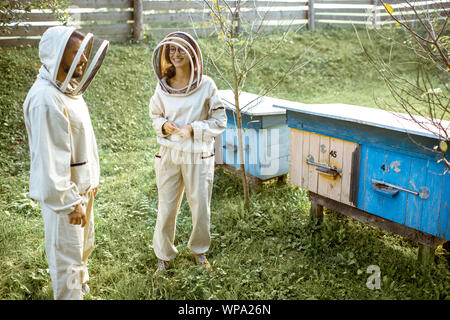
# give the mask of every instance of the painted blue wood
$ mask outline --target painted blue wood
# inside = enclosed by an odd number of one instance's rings
[[[387,152],[386,166],[385,169],[384,181],[391,184],[407,189],[409,186],[409,178],[412,158],[399,153]],[[404,191],[400,190],[398,195],[392,199],[385,199],[382,210],[383,217],[400,224],[404,223],[406,212],[407,198],[409,193]]]
[[[422,215],[424,208],[428,206],[430,202],[429,199],[422,199],[418,196],[407,194],[407,200],[406,207],[407,209],[404,224],[405,225],[414,229],[424,231],[420,224],[420,218]],[[430,160],[426,160],[418,158],[414,158],[412,162],[409,178],[409,184],[408,189],[420,192],[420,187],[425,186],[430,188],[431,187],[433,192],[437,190],[433,190],[435,186],[429,186],[427,183],[427,175],[428,167]]]
[[[243,130],[244,154],[246,171],[250,174],[263,180],[279,176],[289,172],[289,129],[285,126],[280,128],[275,127],[270,129],[258,130],[253,129]],[[233,127],[222,133],[223,162],[240,170],[239,154],[237,146],[238,142],[237,135],[237,131]],[[266,143],[263,143],[263,136],[266,135]],[[273,135],[276,130],[277,134]]]
[[[358,208],[381,217],[436,236],[448,239],[449,218],[448,207],[441,203],[442,199],[449,199],[448,189],[443,188],[443,166],[438,164],[433,160],[426,160],[369,146],[362,149],[361,171],[359,193],[359,199]],[[372,187],[372,179],[386,182],[412,191],[421,192],[421,187],[427,187],[431,193],[429,199],[423,199],[416,195],[400,190],[394,197],[390,198],[382,195]]]
[[[439,216],[438,225],[437,236],[445,239],[450,240],[450,175],[448,172],[443,178],[443,184],[440,210],[439,211]]]
[[[430,161],[428,165],[427,172],[427,181],[426,185],[430,188],[430,198],[428,198],[424,204],[423,212],[420,218],[420,230],[435,235],[439,235],[438,229],[439,211],[443,210],[442,209],[443,181],[443,168],[434,161]],[[447,189],[450,186],[450,185],[447,185]]]
[[[303,130],[362,144],[369,144],[391,149],[393,150],[420,157],[428,158],[439,159],[439,155],[423,149],[419,144],[427,147],[431,149],[437,144],[436,139],[420,136],[411,136],[418,143],[416,144],[410,139],[407,134],[382,128],[369,126],[357,123],[305,114],[298,113],[287,110],[287,121],[288,127]],[[450,151],[447,151],[446,155],[450,156]]]
[[[363,202],[363,206],[362,210],[366,211],[375,215],[381,216],[383,217],[385,213],[383,213],[384,197],[379,195],[372,187],[372,178],[381,181],[385,181],[385,171],[381,168],[386,167],[386,160],[387,154],[386,150],[381,149],[377,148],[367,148],[365,156],[366,167],[365,171],[366,175],[363,180],[365,193],[360,197],[358,194],[358,199],[361,199]]]
[[[361,210],[364,210],[365,201],[364,197],[366,193],[366,189],[365,178],[367,175],[367,168],[368,150],[368,146],[364,144],[360,146],[361,150],[360,161],[360,167],[359,171],[357,200],[356,207]]]
[[[438,144],[438,140],[425,135],[409,135],[404,132],[387,127],[370,125],[321,115],[301,112],[288,109],[286,114],[288,127],[302,130],[357,143],[361,145],[360,171],[358,189],[358,199],[357,208],[384,218],[444,239],[450,240],[450,174],[443,175],[445,168],[442,163],[437,163],[440,155],[424,149],[419,145],[423,145],[431,149]],[[386,196],[372,187],[372,179],[386,182],[412,191],[421,192],[421,186],[429,189],[430,195],[428,199],[423,199],[418,196],[402,190],[391,197]],[[450,158],[450,150],[445,155]]]
[[[276,115],[271,114],[267,115],[252,116],[247,114],[242,114],[242,121],[245,163],[245,169],[247,173],[260,179],[265,180],[289,173],[289,150],[290,130],[286,123],[286,117],[284,114]],[[240,170],[240,164],[238,151],[237,126],[237,122],[236,115],[233,110],[227,109],[227,129],[222,134],[223,162],[228,165]],[[266,137],[266,144],[263,143],[263,136]],[[276,151],[276,154],[271,154]]]

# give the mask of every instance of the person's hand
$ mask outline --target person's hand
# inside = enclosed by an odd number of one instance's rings
[[[171,134],[179,130],[178,126],[174,123],[169,121],[166,121],[163,125],[162,129],[165,134]]]
[[[193,130],[192,126],[190,124],[180,127],[176,132],[176,134],[180,135],[183,139],[186,139],[192,136]]]
[[[78,204],[75,208],[73,212],[71,212],[68,216],[70,225],[71,224],[77,225],[81,224],[81,227],[84,227],[86,224],[86,214],[84,209],[81,204]]]
[[[95,199],[95,197],[98,191],[98,187],[96,187],[92,189],[93,195]]]

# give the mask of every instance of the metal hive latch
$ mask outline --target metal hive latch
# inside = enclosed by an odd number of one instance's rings
[[[381,187],[385,186],[394,189],[410,193],[414,195],[418,196],[422,199],[428,199],[430,195],[430,192],[428,188],[424,186],[420,187],[421,192],[419,192],[411,190],[382,181],[376,180],[377,179],[372,179],[372,183],[374,183],[373,188],[377,190]]]
[[[341,173],[342,173],[342,169],[341,169],[324,164],[320,163],[314,161],[314,157],[310,155],[309,154],[306,158],[306,160],[307,164],[315,166],[317,166],[316,170],[320,172],[318,173],[324,174],[335,177],[336,176]]]

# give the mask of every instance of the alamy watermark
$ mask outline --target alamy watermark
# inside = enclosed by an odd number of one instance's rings
[[[377,289],[381,289],[381,271],[379,266],[377,265],[370,265],[369,267],[368,265],[366,272],[371,275],[367,278],[366,284],[367,288],[371,290]]]
[[[288,166],[289,160],[288,155],[288,151],[281,148],[289,148],[289,131],[277,128],[263,129],[241,128],[243,143],[243,161],[246,166],[257,166],[261,175],[275,175],[279,173],[280,168]],[[212,137],[204,135],[200,137],[192,136],[193,141],[189,150],[184,149],[185,140],[177,137],[167,138],[170,144],[180,143],[180,148],[185,152],[177,154],[171,154],[173,162],[179,164],[199,164],[204,160],[209,158],[213,151],[208,149],[212,146]],[[223,162],[216,162],[219,164],[223,163],[234,166],[242,164],[241,153],[238,143],[238,134],[239,130],[235,128],[227,128],[225,132],[216,138],[221,143],[215,142],[214,151],[216,160],[219,153]],[[203,150],[196,150],[201,145]],[[180,149],[175,147],[174,150]]]

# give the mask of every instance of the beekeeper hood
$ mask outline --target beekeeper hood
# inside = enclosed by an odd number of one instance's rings
[[[184,32],[178,31],[169,34],[158,44],[153,53],[153,68],[159,82],[161,90],[168,94],[182,96],[188,95],[196,90],[200,85],[202,81],[203,67],[203,61],[201,52],[199,46],[192,36]],[[170,46],[178,47],[178,50],[185,53],[183,54],[189,59],[190,65],[190,79],[188,84],[186,87],[178,89],[172,88],[167,84],[167,79],[175,75],[175,68],[170,61],[170,54],[169,50]]]
[[[39,55],[42,65],[38,76],[51,82],[61,91],[66,94],[74,96],[82,95],[90,84],[97,73],[104,59],[109,43],[107,40],[95,39],[92,33],[86,34],[77,52],[71,65],[66,67],[67,74],[65,79],[61,82],[57,80],[58,72],[66,46],[71,36],[76,29],[73,27],[57,26],[47,29],[44,33],[39,44]],[[76,70],[83,53],[87,60],[82,73],[77,77]]]

